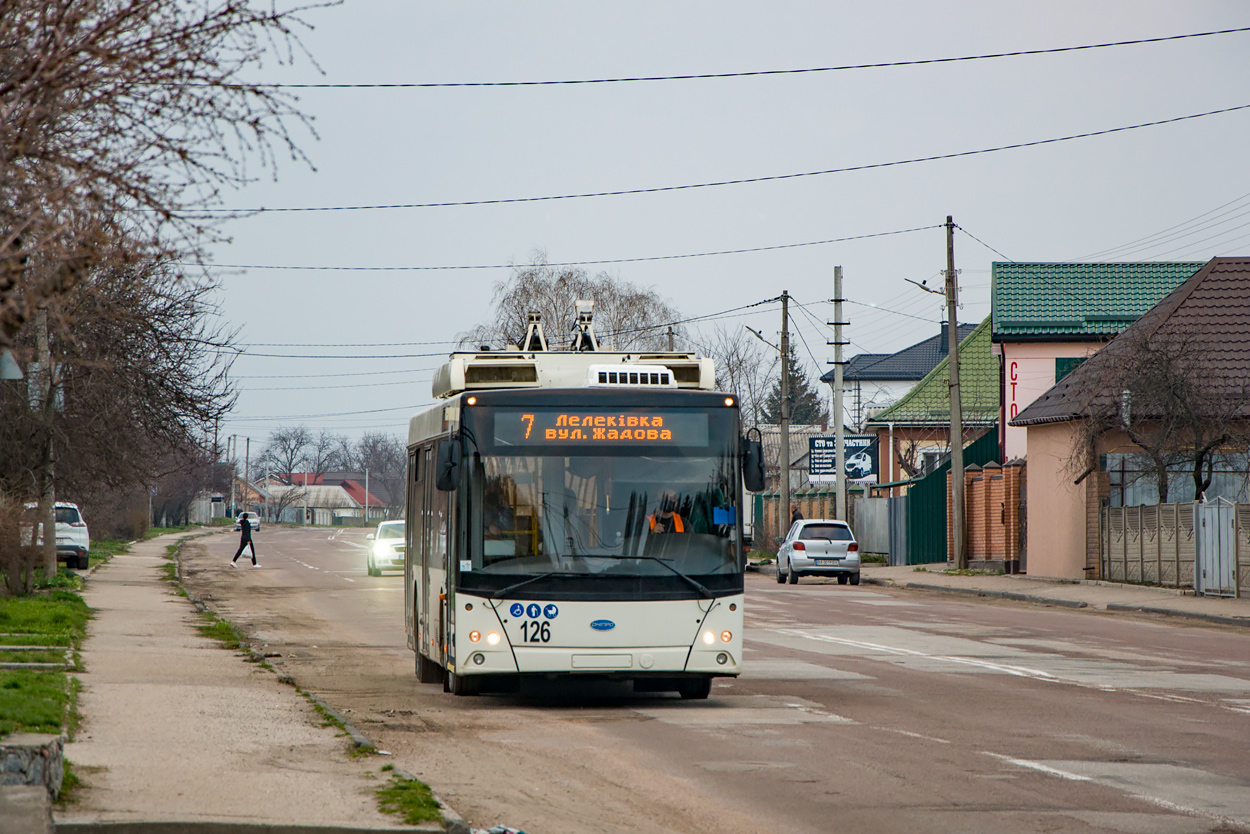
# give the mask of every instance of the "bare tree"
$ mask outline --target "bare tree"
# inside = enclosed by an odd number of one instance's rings
[[[341,457],[341,451],[347,442],[346,437],[332,433],[323,429],[308,443],[305,459],[307,471],[316,476],[317,480],[339,464]]]
[[[656,293],[605,273],[592,276],[581,268],[548,266],[545,252],[538,252],[529,266],[514,266],[511,278],[495,284],[493,300],[495,309],[491,320],[478,325],[460,338],[463,346],[520,344],[526,333],[528,312],[540,312],[550,345],[554,348],[568,341],[564,337],[576,320],[575,300],[589,299],[594,301],[594,325],[597,336],[604,345],[620,350],[664,350],[668,343],[668,325],[681,319],[680,313]],[[685,342],[685,331],[673,324],[674,341]]]
[[[360,469],[368,469],[371,492],[376,488],[386,503],[387,517],[395,517],[403,507],[406,499],[405,491],[407,458],[405,445],[399,437],[379,432],[371,432],[363,435],[356,445],[355,457]]]
[[[693,340],[700,351],[715,360],[717,387],[724,391],[732,393],[738,398],[744,426],[755,426],[764,423],[764,405],[770,385],[770,378],[777,372],[778,353],[748,333],[745,328],[727,328],[723,325],[716,325],[708,334],[698,336]]]
[[[307,426],[302,426],[280,427],[272,432],[265,448],[259,457],[260,465],[285,479],[289,479],[292,473],[304,471],[307,464],[309,448],[313,441]]]
[[[284,91],[248,83],[242,78],[266,59],[289,60],[302,50],[295,33],[303,9],[267,10],[247,0],[208,0],[199,4],[158,0],[0,0],[0,347],[11,346],[35,309],[47,300],[69,292],[97,267],[196,255],[230,213],[206,214],[202,210],[220,204],[220,189],[252,180],[244,161],[252,156],[262,168],[274,169],[278,148],[295,158],[303,158],[287,125],[307,122]]]
[[[227,379],[234,335],[210,318],[212,283],[184,278],[162,266],[139,265],[92,271],[67,293],[47,301],[41,315],[49,321],[47,329],[21,331],[12,350],[31,370],[26,381],[0,384],[0,490],[19,496],[49,496],[53,474],[51,464],[55,460],[57,491],[64,498],[89,503],[151,485],[163,476],[192,465],[206,428],[231,407],[235,398]],[[55,551],[44,568],[55,571]],[[50,361],[34,362],[41,352]]]
[[[1069,468],[1078,481],[1097,468],[1101,440],[1109,431],[1122,430],[1146,461],[1161,504],[1169,501],[1171,475],[1186,470],[1193,481],[1194,495],[1200,499],[1211,486],[1216,459],[1222,451],[1232,448],[1243,452],[1250,442],[1245,420],[1250,409],[1250,392],[1244,384],[1212,372],[1208,355],[1184,332],[1143,329],[1127,330],[1106,347],[1102,355],[1073,370],[1071,383],[1087,392],[1081,407],[1081,427]]]

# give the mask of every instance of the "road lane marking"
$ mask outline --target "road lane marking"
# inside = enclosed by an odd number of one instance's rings
[[[981,751],[986,755],[1018,767],[1032,770],[1076,782],[1090,782],[1095,780],[1088,777],[1065,771],[1036,762],[1011,757],[987,751]]]
[[[796,637],[899,656],[915,657],[961,665],[966,665],[1016,676],[1049,681],[1061,681],[1057,676],[1041,670],[972,658],[947,655],[933,655],[921,651],[889,646],[882,644],[808,633],[797,629],[777,629],[776,632]]]
[[[1067,685],[1090,690],[1111,693],[1120,693],[1189,706],[1213,706],[1247,715],[1246,707],[1217,700],[1213,701],[1175,694],[1152,691],[1130,686],[1119,687],[1100,682],[1085,681],[1024,666],[984,660],[971,657],[929,653],[919,650],[909,649],[861,640],[818,634],[791,628],[762,628],[776,634],[894,656],[922,659],[981,669],[1040,681]],[[1241,679],[1231,679],[1243,683]]]
[[[1172,812],[1216,821],[1231,827],[1244,829],[1250,819],[1250,794],[1239,779],[1216,773],[1174,765],[1126,762],[1076,761],[1047,763],[1015,758],[987,751],[981,751],[986,755],[1019,767],[1077,782],[1088,782],[1120,791],[1132,797]],[[1164,798],[1161,794],[1172,793],[1183,800]],[[1077,772],[1085,769],[1090,775]]]
[[[874,726],[870,729],[900,734],[912,738],[944,744],[950,744],[949,740],[939,738],[896,728]]]

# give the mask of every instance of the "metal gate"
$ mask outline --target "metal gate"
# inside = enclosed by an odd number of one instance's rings
[[[888,498],[888,513],[889,541],[888,564],[893,567],[907,564],[907,514],[908,500],[907,496],[893,496]]]
[[[1235,506],[1223,498],[1194,505],[1197,529],[1194,580],[1195,590],[1199,595],[1237,597]]]
[[[947,522],[948,500],[947,474],[951,468],[949,459],[924,477],[912,484],[907,493],[906,530],[906,564],[919,564],[948,561]],[[997,424],[964,448],[964,464],[983,466],[991,461],[1000,462]]]

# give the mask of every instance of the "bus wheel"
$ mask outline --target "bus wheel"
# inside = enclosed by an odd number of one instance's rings
[[[447,677],[448,683],[448,688],[453,695],[460,696],[467,696],[479,694],[480,689],[479,685],[480,681],[474,678],[448,673]]]
[[[702,677],[689,680],[684,680],[679,683],[678,691],[682,700],[700,700],[707,699],[710,693],[711,685],[712,681],[711,677]]]

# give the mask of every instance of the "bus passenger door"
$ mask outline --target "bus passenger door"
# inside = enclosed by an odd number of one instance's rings
[[[404,616],[407,644],[410,649],[418,652],[418,591],[416,583],[418,578],[421,555],[421,538],[424,491],[422,477],[422,453],[420,449],[410,451],[408,457],[408,470],[405,507],[405,549],[404,568],[405,586],[404,603],[405,611]]]

